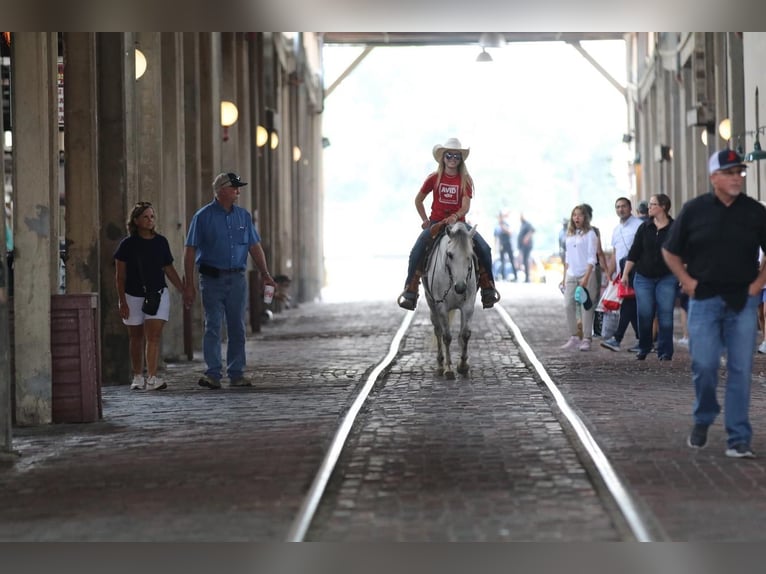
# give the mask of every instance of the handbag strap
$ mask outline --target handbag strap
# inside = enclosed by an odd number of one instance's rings
[[[139,275],[145,295],[149,292],[148,291],[142,265],[141,259],[138,255],[137,250],[133,250],[138,267]]]

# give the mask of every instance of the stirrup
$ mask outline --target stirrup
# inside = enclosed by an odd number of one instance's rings
[[[486,288],[481,290],[481,296],[483,308],[487,309],[493,307],[495,303],[499,302],[501,298],[499,292],[494,288]]]
[[[402,308],[408,310],[414,311],[417,303],[418,295],[419,294],[408,291],[404,291],[399,296],[397,300],[398,305]]]

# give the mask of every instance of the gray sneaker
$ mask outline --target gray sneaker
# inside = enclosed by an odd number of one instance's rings
[[[747,444],[740,443],[728,448],[725,452],[726,456],[736,458],[756,458],[753,452]]]
[[[249,379],[243,376],[232,378],[231,377],[229,385],[231,387],[251,387],[252,383]]]
[[[688,446],[692,448],[699,449],[703,448],[707,445],[708,425],[699,424],[695,424],[692,429],[687,441]]]
[[[204,387],[211,389],[220,389],[221,385],[220,381],[206,375],[202,377],[198,380],[199,386]]]
[[[613,337],[609,339],[601,342],[601,346],[616,352],[620,351],[620,343]]]

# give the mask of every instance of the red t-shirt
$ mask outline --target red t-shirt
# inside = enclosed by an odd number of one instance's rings
[[[438,188],[436,188],[437,173],[435,172],[428,176],[421,188],[420,192],[426,195],[434,191],[430,217],[431,221],[440,221],[458,211],[462,204],[461,183],[461,177],[459,174],[452,176],[443,173],[439,183]],[[465,191],[469,197],[473,197],[473,191],[470,183],[467,183]],[[465,221],[463,216],[460,221]]]

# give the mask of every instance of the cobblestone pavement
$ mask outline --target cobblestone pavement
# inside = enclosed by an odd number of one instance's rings
[[[201,361],[171,365],[163,375],[170,388],[160,392],[130,392],[126,386],[104,386],[104,418],[103,422],[14,429],[14,448],[23,454],[15,464],[0,466],[0,540],[106,540],[166,541],[283,540],[323,455],[325,447],[360,380],[384,356],[402,317],[389,306],[354,305],[306,305],[282,314],[247,342],[248,359],[255,387],[215,390],[202,389],[195,383],[203,370]]]
[[[691,413],[694,398],[688,350],[677,344],[672,362],[659,362],[653,353],[642,363],[630,352],[614,352],[596,345],[593,352],[569,352],[558,349],[567,338],[561,295],[553,288],[516,284],[506,286],[503,303],[552,377],[579,412],[607,456],[642,504],[662,527],[668,541],[766,541],[766,531],[761,527],[766,510],[766,442],[761,438],[766,427],[766,355],[756,355],[751,400],[751,421],[754,431],[753,448],[760,457],[753,460],[730,459],[724,455],[726,437],[721,414],[710,430],[708,447],[696,452],[685,445],[692,422]],[[622,347],[630,347],[634,341],[630,328]],[[718,394],[722,402],[725,383],[725,369]],[[676,335],[681,336],[676,320]]]
[[[546,394],[522,361],[507,330],[495,311],[476,309],[469,349],[470,373],[451,382],[434,373],[436,362],[435,342],[426,304],[422,303],[402,346],[402,354],[376,389],[373,399],[352,433],[353,441],[345,450],[307,540],[346,541],[385,540],[414,541],[488,541],[521,540],[550,541],[621,540],[618,532],[549,404]],[[457,335],[451,347],[457,354]]]
[[[163,392],[130,392],[127,387],[104,386],[104,421],[14,429],[14,446],[22,455],[16,462],[0,464],[0,540],[151,540],[160,541],[283,540],[340,419],[358,387],[385,354],[404,312],[386,303],[309,304],[281,313],[248,341],[248,359],[255,387],[210,391],[196,386],[202,361],[169,365],[163,375],[170,387]],[[587,478],[561,426],[548,407],[549,397],[523,364],[496,313],[477,310],[471,347],[472,369],[469,378],[450,382],[432,376],[433,354],[425,309],[420,309],[402,348],[404,352],[374,391],[374,402],[364,410],[351,448],[341,456],[344,470],[331,480],[330,503],[322,507],[308,538],[330,540],[623,540],[625,527],[599,501],[599,487]],[[724,435],[720,420],[711,430],[710,446],[697,454],[685,446],[693,397],[686,349],[678,348],[672,363],[660,363],[652,356],[640,364],[631,353],[596,348],[589,353],[560,351],[565,336],[561,295],[551,285],[502,283],[503,302],[536,353],[570,400],[652,521],[667,540],[763,540],[766,536],[759,527],[766,508],[765,458],[734,460],[724,457]],[[757,356],[752,400],[754,447],[759,454],[766,413],[764,393],[766,356]]]

